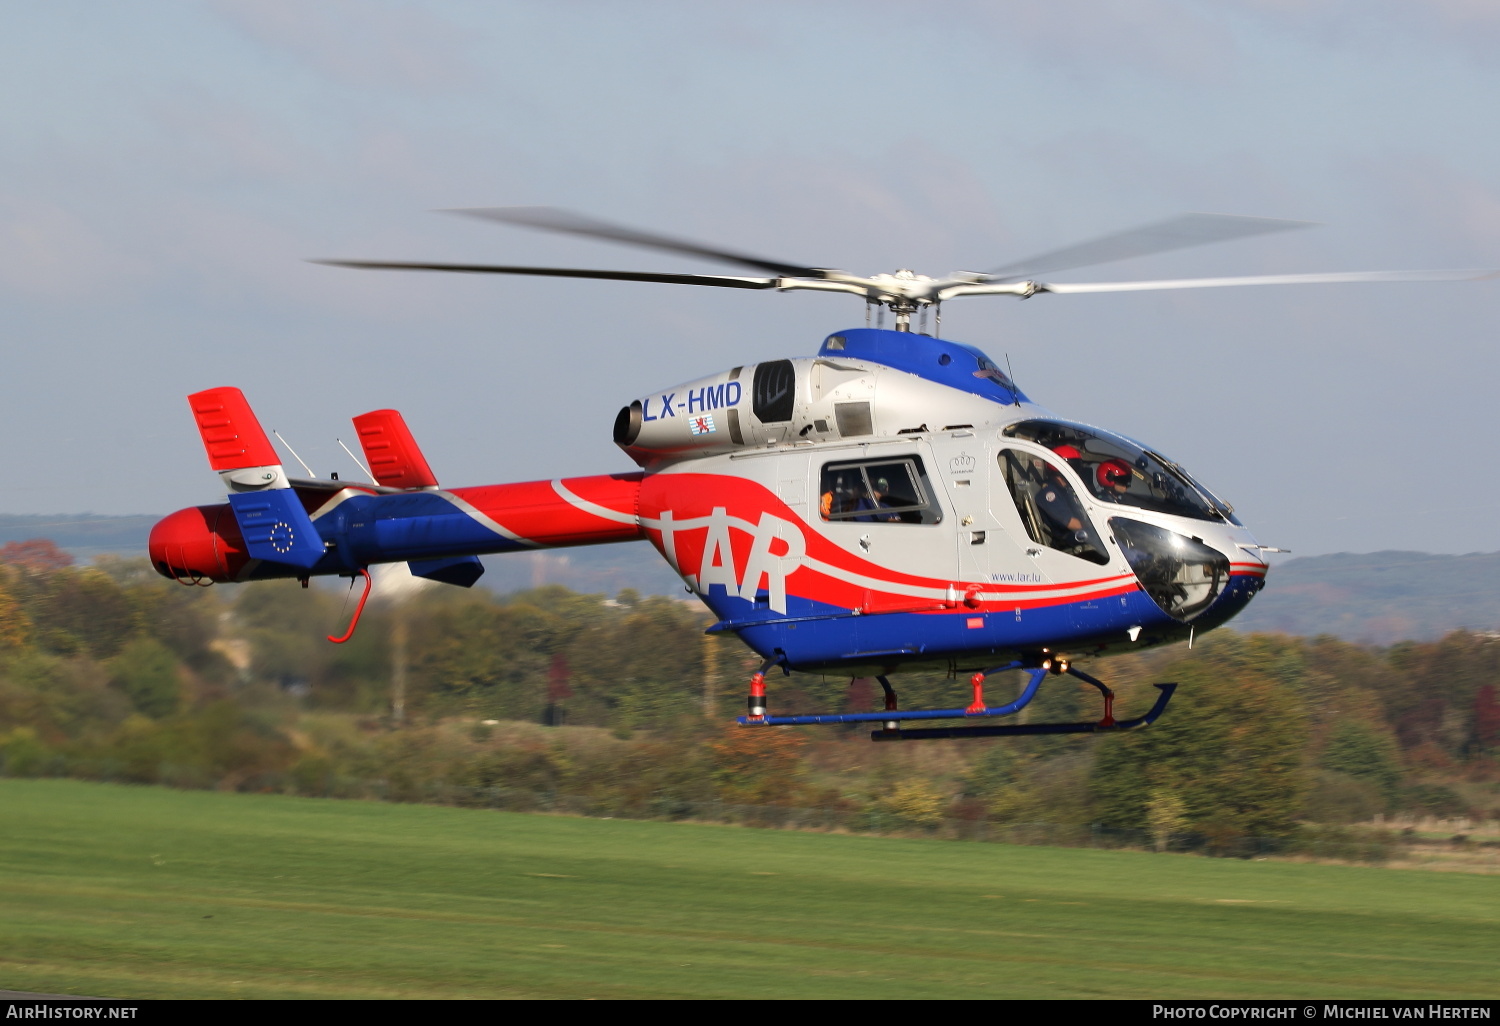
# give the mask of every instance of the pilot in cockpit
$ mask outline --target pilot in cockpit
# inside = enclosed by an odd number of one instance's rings
[[[1098,486],[1098,493],[1101,498],[1111,501],[1119,501],[1129,490],[1132,479],[1132,470],[1123,460],[1113,458],[1104,461],[1098,465],[1095,476]]]
[[[1084,519],[1074,497],[1072,490],[1061,471],[1050,463],[1043,461],[1044,479],[1035,494],[1036,506],[1054,540],[1066,542],[1076,540],[1084,540],[1078,536],[1084,533]],[[1068,450],[1078,457],[1078,450],[1066,445],[1053,450],[1066,459]]]
[[[1082,459],[1082,454],[1074,445],[1063,443],[1053,447],[1052,450],[1055,454],[1067,461],[1076,471],[1079,467],[1079,463]]]

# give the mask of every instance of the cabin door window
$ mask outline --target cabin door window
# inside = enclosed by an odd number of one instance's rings
[[[1109,563],[1109,556],[1076,492],[1061,469],[1054,462],[1028,451],[1006,448],[999,452],[1000,470],[1026,531],[1034,543],[1101,565]]]

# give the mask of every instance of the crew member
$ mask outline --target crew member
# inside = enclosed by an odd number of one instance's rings
[[[1068,551],[1080,544],[1088,544],[1088,533],[1085,527],[1086,521],[1062,472],[1047,462],[1043,481],[1035,494],[1036,507],[1052,540],[1052,547]]]
[[[1077,469],[1077,465],[1075,461],[1082,460],[1082,453],[1073,445],[1065,443],[1052,447],[1052,451],[1068,462]]]
[[[856,504],[856,509],[862,511],[878,511],[889,507],[888,495],[890,488],[888,478],[881,477],[874,479],[872,489],[868,495],[862,495]],[[900,522],[901,518],[898,514],[873,512],[866,515],[857,516],[852,519],[864,522]]]
[[[1112,458],[1099,464],[1095,474],[1099,489],[1098,493],[1100,497],[1112,501],[1119,501],[1129,490],[1132,479],[1132,469],[1123,460]]]

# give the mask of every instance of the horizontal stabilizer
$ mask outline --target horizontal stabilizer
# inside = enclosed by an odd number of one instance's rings
[[[400,413],[394,409],[370,411],[352,419],[372,475],[381,486],[409,488],[437,487],[437,481]]]
[[[220,387],[191,394],[188,399],[212,468],[216,472],[276,466],[281,462],[240,389],[232,387]]]
[[[467,588],[472,587],[483,574],[485,569],[478,557],[472,555],[445,559],[419,560],[409,561],[408,566],[413,576]]]
[[[233,493],[228,496],[249,555],[253,559],[311,569],[325,554],[325,545],[293,489],[282,488],[252,492]]]

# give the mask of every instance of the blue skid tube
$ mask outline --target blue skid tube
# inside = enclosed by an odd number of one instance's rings
[[[1117,721],[1107,725],[1095,722],[982,726],[872,731],[871,741],[886,741],[1057,734],[1094,733],[1136,729],[1154,723],[1164,711],[1177,686],[1174,682],[1154,685],[1161,691],[1152,707],[1145,715],[1134,719]]]
[[[1030,703],[1049,670],[1045,667],[1032,670],[1031,677],[1022,693],[1012,702],[1002,706],[987,707],[981,712],[969,712],[964,708],[909,711],[888,710],[879,712],[790,716],[768,716],[753,720],[749,717],[739,717],[737,722],[743,725],[787,726],[911,720],[997,717],[1013,714]],[[986,676],[1005,670],[1019,668],[1015,663],[984,672]]]

